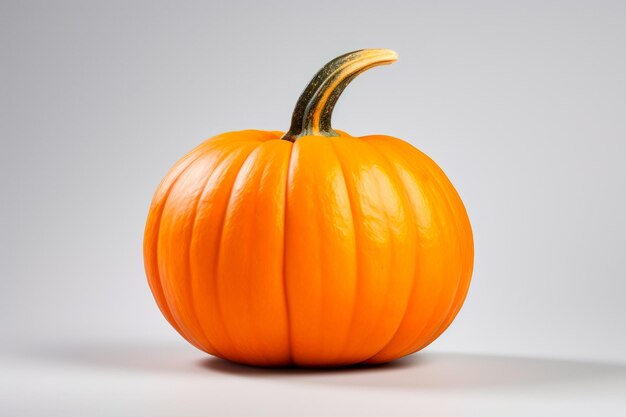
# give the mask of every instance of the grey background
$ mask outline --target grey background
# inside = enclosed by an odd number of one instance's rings
[[[0,311],[2,359],[5,389],[0,405],[15,415],[72,410],[98,415],[138,412],[149,404],[166,413],[182,401],[190,415],[201,409],[224,415],[243,413],[255,403],[236,401],[237,393],[256,392],[258,414],[294,411],[288,399],[319,398],[309,411],[317,415],[340,397],[362,405],[361,413],[377,413],[382,404],[393,403],[398,414],[427,409],[435,415],[478,407],[482,416],[497,411],[493,388],[502,401],[518,401],[520,413],[540,405],[544,411],[582,411],[586,403],[607,411],[626,404],[606,395],[625,393],[626,241],[626,3],[618,1],[457,1],[297,1],[166,2],[162,1],[42,2],[0,1],[0,187]],[[405,139],[432,157],[447,173],[466,204],[475,235],[476,266],[467,302],[455,322],[421,359],[410,359],[404,367],[365,371],[361,374],[287,375],[257,374],[206,360],[171,330],[156,308],[145,280],[141,251],[143,227],[151,196],[166,171],[179,157],[206,138],[224,131],[246,129],[286,130],[294,103],[309,78],[326,61],[349,50],[379,46],[396,50],[401,58],[393,66],[374,69],[354,81],[337,104],[333,126],[355,135],[382,133]],[[199,400],[217,386],[230,387],[210,399],[212,409]],[[167,403],[172,387],[186,400]],[[363,388],[363,381],[386,381],[390,384]],[[110,399],[98,402],[98,391],[110,391]],[[619,385],[598,375],[619,375]],[[314,386],[298,391],[293,380]],[[284,400],[272,409],[272,394]],[[34,379],[39,390],[29,394]],[[541,390],[548,379],[552,390]],[[358,397],[364,388],[374,393]]]

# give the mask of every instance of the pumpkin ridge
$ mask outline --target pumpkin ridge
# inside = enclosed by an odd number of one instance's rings
[[[444,319],[440,319],[439,322],[430,333],[428,333],[424,333],[424,328],[417,334],[411,340],[407,347],[402,350],[401,356],[404,356],[405,352],[409,351],[414,352],[421,350],[426,342],[417,343],[421,340],[429,341],[432,334],[434,334],[440,326]],[[430,175],[430,177],[435,185],[437,192],[434,193],[442,204],[442,205],[448,213],[448,215],[444,217],[449,218],[451,211],[449,201],[447,195],[444,194],[444,191],[438,179],[433,175],[431,170],[423,164]],[[427,322],[431,321],[433,317],[437,315],[437,309],[435,308],[430,314]],[[451,296],[450,306],[453,305],[458,285],[455,288],[455,295]],[[438,302],[441,303],[441,292],[438,298]],[[426,155],[420,152],[420,156]],[[440,291],[445,291],[443,287]],[[455,223],[454,228],[457,228]],[[430,336],[425,337],[426,334]]]
[[[377,355],[370,358],[369,362],[382,362],[391,357],[400,357],[406,355],[407,350],[413,350],[424,337],[424,334],[431,334],[426,331],[433,317],[438,316],[436,305],[428,315],[423,316],[424,318],[416,329],[416,332],[412,332],[413,338],[409,335],[392,354],[388,352],[383,355],[383,361],[378,356],[381,352]],[[371,143],[377,142],[379,147],[386,144],[389,147],[388,152],[403,161],[403,165],[412,179],[417,185],[423,182],[418,173],[412,170],[411,166],[420,162],[408,157],[404,149],[399,147],[394,146],[395,141],[389,140],[394,138],[378,135],[368,137]],[[429,199],[430,203],[439,206],[446,203],[441,192],[434,192],[432,187],[426,187],[429,191]],[[445,294],[445,287],[441,287],[432,297],[438,300]],[[419,157],[423,154],[417,149],[402,141],[403,146],[409,146],[411,150],[416,150]],[[420,282],[417,276],[413,284],[416,285]],[[439,215],[436,221],[442,221]],[[411,306],[407,304],[407,309]],[[433,176],[429,174],[429,178]],[[406,184],[403,179],[403,184]]]
[[[355,219],[353,195],[347,182],[345,166],[341,156],[337,150],[334,141],[329,138],[325,139],[329,142],[337,159],[339,167],[340,167],[348,198],[348,203],[351,215],[351,219],[353,224],[355,253],[355,257],[354,261],[355,265],[355,274],[356,278],[355,283],[355,288],[353,293],[355,298],[351,304],[352,313],[351,315],[350,324],[348,327],[348,336],[354,322],[359,291],[359,233],[355,223]],[[346,352],[349,348],[350,337],[346,337],[346,341],[343,348],[338,352],[337,357],[341,358],[341,357],[346,355]]]
[[[414,337],[408,347],[402,350],[402,356],[419,351],[436,339],[432,337],[440,330],[448,315],[454,307],[459,288],[463,267],[458,273],[457,284],[455,287],[454,294],[451,298],[449,305],[439,322],[429,334],[426,338],[423,329],[419,334]],[[438,192],[436,193],[444,204],[442,205],[447,213],[446,218],[453,218],[449,195],[439,179],[441,172],[434,172],[430,165],[435,164],[427,155],[411,146],[411,151],[417,154],[427,162],[422,165],[429,174]],[[410,144],[393,140],[392,145],[400,144],[403,148]],[[395,152],[401,155],[407,154],[401,150],[399,146],[394,146]],[[455,236],[459,236],[458,223],[454,221]],[[460,258],[464,258],[463,251],[459,244],[459,250]],[[429,321],[435,315],[436,309],[430,314]],[[420,339],[426,340],[416,345]],[[408,159],[403,156],[406,161]]]
[[[433,332],[428,337],[424,343],[417,347],[416,351],[423,349],[425,347],[437,339],[438,335],[442,333],[445,329],[448,318],[452,315],[457,315],[454,311],[457,306],[457,300],[459,296],[465,268],[463,267],[464,262],[461,262],[461,267],[458,273],[457,282],[454,293],[446,312]],[[433,177],[445,199],[446,205],[452,214],[454,212],[453,207],[448,190],[441,183],[437,176],[433,173]],[[456,220],[452,222],[456,231],[455,236],[460,236],[459,231],[459,225],[454,216],[450,217]],[[464,251],[461,243],[459,243],[459,248],[460,258],[464,260],[465,256]],[[432,174],[433,170],[428,165],[427,170]]]
[[[202,346],[206,349],[207,347],[214,351],[213,354],[220,356],[218,350],[213,345],[204,331],[194,305],[193,300],[194,292],[193,294],[191,263],[191,239],[185,243],[188,273],[189,278],[184,282],[188,288],[189,300],[190,317],[198,329],[204,341],[209,346]],[[192,223],[190,233],[192,238],[197,218],[197,211],[205,188],[208,183],[212,173],[215,168],[214,166],[210,173],[206,177],[199,193],[195,200],[190,218],[192,218]]]
[[[467,262],[462,263],[465,265],[464,272],[464,284],[457,289],[461,291],[455,300],[456,306],[456,311],[447,319],[447,323],[441,331],[437,334],[436,338],[447,329],[462,307],[468,292],[474,263],[474,253],[473,234],[467,210],[458,192],[450,180],[447,182],[448,190],[447,197],[453,196],[458,202],[458,209],[462,215],[454,217],[455,221],[459,223],[459,219],[463,218],[467,221],[461,222],[462,227],[466,233],[459,236],[466,236],[464,248],[468,250],[463,252],[464,257]],[[432,160],[433,167],[447,178],[446,173]]]
[[[389,274],[393,271],[399,272],[398,265],[399,260],[396,254],[399,248],[395,232],[390,223],[389,209],[384,205],[385,197],[382,193],[385,188],[378,180],[384,179],[398,198],[402,199],[402,195],[397,189],[398,179],[391,175],[390,167],[384,166],[385,159],[379,153],[360,138],[351,137],[365,148],[361,151],[370,153],[368,158],[380,171],[371,190],[371,195],[376,199],[381,220],[386,231],[387,241],[388,246],[385,252],[388,257]],[[383,329],[389,321],[384,315],[394,309],[389,301],[390,296],[395,288],[394,282],[395,276],[384,281],[384,291],[377,296],[381,303],[379,315],[370,317],[370,329],[364,333],[366,340],[371,339],[371,330],[376,328]],[[363,362],[374,356],[384,347],[397,331],[397,328],[389,333],[382,342],[379,342],[363,355],[360,355],[358,361]],[[403,202],[402,208],[406,216],[405,221],[413,221],[410,208]],[[399,316],[398,327],[401,323],[401,319],[405,315],[410,295],[405,298],[407,304]],[[410,286],[414,286],[414,274],[408,274],[404,276],[410,279]],[[351,169],[360,169],[352,165]],[[417,263],[413,261],[413,269]],[[360,199],[358,204],[362,207]],[[358,184],[354,180],[353,185]],[[363,211],[359,215],[364,216]],[[344,147],[343,153],[347,152]],[[328,139],[333,142],[333,138]],[[359,164],[358,160],[354,163]],[[383,334],[390,331],[386,330]],[[417,239],[414,239],[415,244]]]
[[[466,262],[461,262],[462,269],[459,272],[459,277],[454,295],[450,307],[444,316],[440,324],[425,343],[420,346],[416,351],[423,349],[439,337],[448,327],[453,321],[460,310],[467,295],[470,281],[469,277],[473,268],[473,259],[467,263],[468,256],[465,250],[466,245],[460,244],[460,257]],[[469,218],[458,193],[449,180],[449,187],[436,180],[444,195],[447,203],[450,208],[455,207],[451,200],[451,192],[456,193],[457,200],[461,202],[460,207],[463,211],[469,225]],[[446,174],[430,159],[432,167],[426,167],[431,173],[436,171],[441,176]],[[459,216],[452,216],[457,231],[456,236],[463,236],[459,231]],[[463,229],[467,228],[471,235],[471,228],[463,225]],[[452,208],[452,212],[456,211]],[[473,247],[471,251],[473,255]],[[473,242],[473,239],[468,240]]]
[[[374,150],[381,158],[387,162],[392,171],[397,183],[402,185],[402,192],[406,198],[406,202],[410,203],[408,193],[400,176],[398,173],[397,168],[386,155],[386,154],[373,143],[367,140],[367,137],[361,137],[360,139]],[[398,333],[406,319],[407,315],[410,310],[409,305],[414,297],[409,296],[407,304],[395,330],[392,335],[382,347],[377,352],[362,362],[366,362],[380,354],[393,343]],[[410,294],[412,294],[415,288],[416,274],[419,259],[414,263],[412,276]],[[406,211],[411,214],[413,228],[416,234],[416,244],[419,239],[417,231],[417,224],[415,220],[417,213],[412,209]]]
[[[161,283],[161,289],[165,295],[165,289],[162,283],[163,274],[159,265],[158,258],[158,249],[162,242],[162,236],[161,232],[164,212],[172,192],[183,176],[196,164],[208,157],[209,153],[224,146],[224,140],[227,144],[230,140],[226,135],[219,135],[205,141],[189,153],[190,155],[196,152],[197,156],[179,174],[172,182],[167,197],[163,202],[159,221],[158,234],[155,245],[156,251],[156,256],[159,274],[159,280]],[[177,319],[177,307],[171,297],[165,297],[167,306],[173,318],[185,334],[194,341],[194,346],[198,347],[200,350],[207,351],[207,347],[202,338],[195,335],[193,329],[183,322],[187,321],[185,317]],[[195,221],[195,215],[190,217]],[[193,308],[190,308],[190,313],[193,313]],[[192,320],[196,318],[192,316]]]
[[[226,222],[226,219],[233,193],[235,183],[243,167],[251,156],[264,142],[260,142],[254,147],[253,147],[241,163],[232,177],[232,181],[229,186],[228,196],[226,202],[223,212],[222,218],[220,220],[220,225],[215,229],[220,231],[217,238],[217,248],[215,256],[215,269],[212,274],[215,278],[215,284],[216,298],[215,296],[216,310],[218,311],[224,334],[229,341],[233,352],[235,352],[235,356],[247,357],[245,355],[241,355],[241,353],[236,346],[225,322],[224,317],[224,312],[220,300],[220,281],[219,277],[220,261],[220,255],[221,251],[224,227]],[[248,363],[244,359],[242,363]]]
[[[190,280],[199,292],[202,287],[203,295],[215,294],[215,278],[214,274],[207,274],[208,276],[202,279],[206,272],[212,270],[203,264],[199,270],[198,259],[199,254],[204,260],[211,257],[204,255],[205,251],[198,252],[198,247],[202,242],[199,238],[197,230],[203,230],[196,228],[191,234],[189,258],[191,267],[190,271]],[[203,311],[204,315],[198,314],[200,303],[193,303],[193,310],[198,317],[201,328],[213,345],[220,345],[219,352],[229,351],[234,343],[226,336],[219,334],[224,328],[217,306],[217,301],[210,304],[216,307],[209,311]],[[208,184],[212,183],[213,178],[219,178],[229,172],[229,168],[233,163],[239,159],[245,160],[247,158],[246,149],[250,154],[254,148],[264,142],[258,141],[243,141],[231,142],[227,142],[229,148],[222,152],[221,158],[216,162],[212,172],[209,175]],[[200,212],[204,213],[202,205],[207,199],[211,199],[215,197],[206,192],[215,188],[209,187],[205,187],[202,191],[198,209]],[[207,317],[212,326],[208,324],[205,327],[206,320],[201,320],[201,317]],[[204,281],[210,281],[209,288],[205,285],[200,285]],[[210,327],[217,331],[211,335]],[[197,211],[195,221],[200,217]],[[201,279],[194,279],[197,275]]]
[[[169,185],[166,190],[160,198],[159,202],[156,198],[156,193],[150,205],[150,209],[152,210],[161,204],[156,213],[151,212],[144,231],[145,238],[143,251],[145,257],[150,256],[151,260],[158,265],[156,251],[149,250],[149,246],[158,238],[160,221],[164,205],[174,184],[179,177],[194,160],[191,156],[192,152],[188,153],[182,160],[188,164],[176,175],[176,177]],[[157,302],[159,308],[169,323],[176,328],[175,323],[165,299],[161,285],[161,281],[157,266],[156,270],[152,270],[152,274],[148,273],[148,283],[153,292],[153,296]],[[166,176],[159,185],[156,192],[158,195],[158,192],[165,182]],[[148,235],[149,229],[154,229],[153,233],[154,237],[151,239]],[[148,264],[152,262],[144,261],[146,271],[149,267]],[[163,298],[162,304],[158,299]],[[185,160],[185,157],[190,157],[189,160]],[[158,297],[156,293],[160,293]],[[155,252],[153,255],[151,252]]]
[[[155,285],[158,285],[158,289],[163,296],[164,301],[163,308],[166,309],[171,319],[176,325],[172,324],[173,326],[182,336],[199,349],[204,350],[201,344],[190,334],[189,330],[180,323],[175,317],[168,303],[165,294],[162,277],[164,275],[160,272],[158,251],[159,243],[162,236],[161,231],[163,212],[167,202],[175,185],[185,172],[196,162],[203,156],[200,154],[191,160],[179,173],[169,186],[166,193],[163,198],[158,214],[158,220],[154,223],[158,226],[155,226],[156,231],[153,239],[154,243],[154,248],[153,252],[154,261],[157,266],[155,273],[157,274]],[[195,150],[189,153],[190,156]]]
[[[220,248],[218,277],[222,284],[220,297],[232,300],[229,304],[225,303],[226,322],[233,331],[233,339],[249,357],[252,363],[265,366],[284,364],[289,344],[286,331],[287,321],[281,276],[284,263],[282,239],[284,235],[283,222],[279,220],[283,202],[280,198],[285,189],[286,165],[292,144],[273,139],[264,142],[252,152],[237,175],[229,200]],[[261,293],[267,289],[267,299],[252,290],[255,286]],[[262,266],[266,259],[271,265],[271,271]],[[254,258],[261,257],[255,261],[247,255]],[[236,254],[241,250],[241,256]],[[233,310],[233,305],[239,306]]]
[[[215,346],[211,341],[211,339],[203,324],[194,302],[194,288],[193,290],[194,275],[191,258],[192,254],[192,246],[194,242],[195,230],[198,217],[198,210],[200,203],[204,198],[209,184],[217,168],[227,160],[227,155],[234,150],[230,149],[223,153],[227,154],[219,159],[211,170],[207,175],[201,190],[198,194],[193,211],[193,220],[190,233],[191,237],[188,244],[187,257],[189,277],[188,283],[189,287],[189,307],[199,330],[208,344],[215,352],[215,356],[221,357],[225,356]]]
[[[154,197],[156,198],[160,189],[166,184],[169,177],[172,174],[179,168],[180,170],[171,181],[160,200],[160,206],[156,214],[157,219],[153,220],[154,226],[154,232],[151,239],[145,240],[144,247],[149,240],[154,247],[150,256],[156,266],[152,272],[157,278],[148,276],[148,281],[150,288],[153,284],[157,294],[153,294],[157,304],[167,320],[175,329],[178,333],[195,346],[202,350],[202,348],[185,335],[188,331],[183,331],[183,327],[175,318],[168,304],[164,291],[162,277],[158,265],[158,245],[160,234],[162,214],[172,190],[177,182],[193,164],[202,158],[204,152],[217,146],[213,139],[223,139],[223,135],[219,135],[206,140],[190,151],[185,154],[168,172],[159,185]],[[151,214],[157,202],[153,197],[150,207]],[[150,218],[146,225],[145,235],[150,225]],[[161,303],[158,299],[159,295],[163,299]]]
[[[283,223],[283,248],[282,271],[282,282],[286,312],[285,312],[287,324],[287,338],[288,344],[287,348],[288,352],[288,357],[287,361],[289,364],[293,364],[292,330],[291,327],[292,323],[291,314],[291,310],[287,288],[286,264],[287,254],[286,235],[287,237],[287,211],[288,207],[287,203],[289,187],[291,182],[292,155],[293,155],[294,144],[291,142],[287,164],[285,180],[284,214]]]

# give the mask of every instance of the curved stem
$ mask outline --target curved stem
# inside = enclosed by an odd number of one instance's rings
[[[339,136],[331,127],[332,112],[340,95],[350,82],[358,75],[366,70],[379,65],[390,64],[397,60],[397,55],[394,51],[386,49],[364,49],[342,55],[327,63],[311,80],[299,98],[294,109],[290,129],[282,138],[293,142],[299,137],[311,135],[326,136]]]

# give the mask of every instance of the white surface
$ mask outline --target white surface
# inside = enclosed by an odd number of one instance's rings
[[[444,353],[422,353],[383,367],[333,370],[270,370],[240,366],[207,356],[185,345],[166,347],[144,346],[85,345],[81,346],[43,348],[38,351],[27,350],[3,355],[0,360],[0,415],[8,417],[27,416],[90,416],[322,416],[345,415],[374,416],[624,416],[626,412],[626,367],[617,365],[540,359]]]

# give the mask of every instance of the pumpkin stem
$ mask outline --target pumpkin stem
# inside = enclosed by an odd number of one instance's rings
[[[350,82],[359,74],[375,66],[393,63],[397,58],[397,53],[387,49],[364,49],[342,55],[332,60],[319,70],[307,86],[299,98],[293,112],[292,121],[289,131],[281,138],[293,142],[299,137],[312,135],[332,137],[340,135],[331,128],[331,118],[334,107],[340,95]]]

